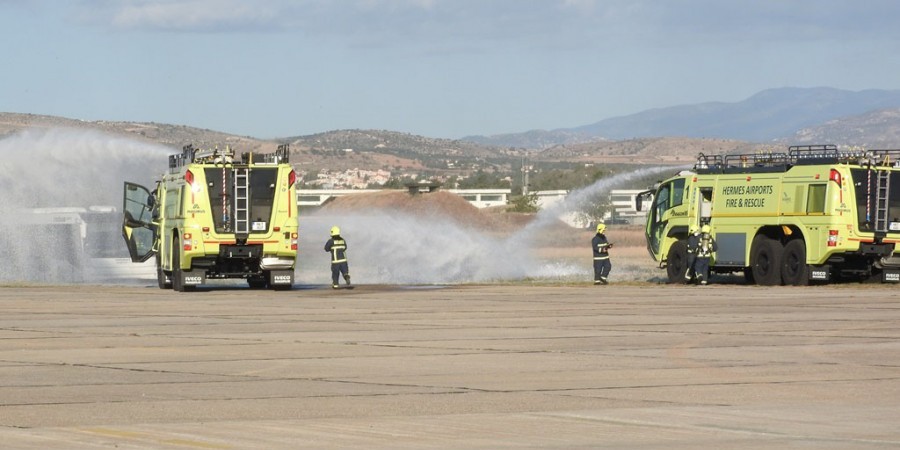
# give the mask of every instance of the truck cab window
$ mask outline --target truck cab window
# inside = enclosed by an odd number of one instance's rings
[[[660,187],[654,200],[655,201],[653,214],[655,222],[661,222],[664,212],[669,209],[670,185],[667,184]]]
[[[671,207],[679,206],[683,203],[684,195],[685,178],[681,178],[679,179],[673,180],[671,190],[672,196]]]
[[[826,193],[826,184],[810,184],[808,188],[807,213],[825,213]]]

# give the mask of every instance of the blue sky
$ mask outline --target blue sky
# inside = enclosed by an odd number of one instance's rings
[[[579,126],[652,108],[712,101],[738,102],[766,88],[827,86],[851,90],[900,88],[900,2],[889,0],[666,0],[246,0],[0,0],[0,36],[4,42],[0,78],[0,111],[55,115],[79,119],[172,123],[264,138],[294,136],[348,128],[383,129],[444,138]]]

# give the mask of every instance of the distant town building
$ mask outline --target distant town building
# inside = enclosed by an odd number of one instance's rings
[[[333,172],[324,169],[315,174],[315,179],[308,180],[304,174],[304,181],[309,185],[321,186],[324,189],[364,189],[371,185],[382,185],[388,181],[391,177],[391,172],[386,170],[367,170],[355,168],[339,172]]]
[[[458,195],[470,203],[478,208],[483,208],[495,206],[506,206],[512,189],[448,189],[445,191]],[[381,192],[381,189],[297,189],[297,202],[299,207],[316,207],[321,206],[333,198],[349,195],[364,193]],[[417,192],[424,192],[420,190]]]

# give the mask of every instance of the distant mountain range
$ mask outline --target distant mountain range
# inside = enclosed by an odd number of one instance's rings
[[[240,151],[270,151],[282,143],[291,143],[293,160],[310,170],[320,169],[385,168],[400,171],[440,170],[454,173],[475,170],[508,170],[527,155],[535,161],[591,163],[679,163],[691,160],[698,152],[715,153],[751,152],[761,148],[776,149],[795,144],[821,144],[856,145],[868,148],[900,148],[900,91],[870,90],[856,92],[827,88],[784,88],[763,91],[743,101],[734,103],[715,102],[650,110],[627,116],[608,119],[586,126],[548,131],[536,130],[521,133],[484,137],[470,137],[457,140],[439,139],[386,130],[333,130],[311,135],[286,137],[268,140],[181,125],[146,122],[88,121],[53,116],[0,112],[0,139],[26,129],[69,128],[94,130],[162,144],[178,151],[182,145],[192,143],[196,146],[230,145]]]
[[[765,90],[737,103],[713,102],[653,109],[626,116],[606,119],[589,125],[548,131],[534,130],[521,133],[487,136],[470,136],[462,139],[485,145],[531,148],[547,148],[555,145],[574,144],[603,140],[620,140],[657,137],[677,137],[730,139],[761,143],[793,139],[803,130],[821,129],[838,119],[867,114],[886,109],[900,109],[900,90],[875,90],[851,91],[821,87],[817,88],[782,88]],[[833,142],[841,144],[866,144],[869,139],[865,135],[859,136],[864,142]],[[850,119],[851,122],[870,123],[866,120]]]

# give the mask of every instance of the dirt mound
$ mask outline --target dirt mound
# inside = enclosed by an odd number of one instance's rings
[[[405,191],[379,191],[381,192],[355,194],[338,197],[327,203],[321,209],[321,213],[334,213],[369,210],[390,211],[396,211],[419,216],[441,216],[460,224],[486,229],[496,225],[495,219],[483,213],[477,208],[461,197],[451,193],[442,191],[412,195]]]

